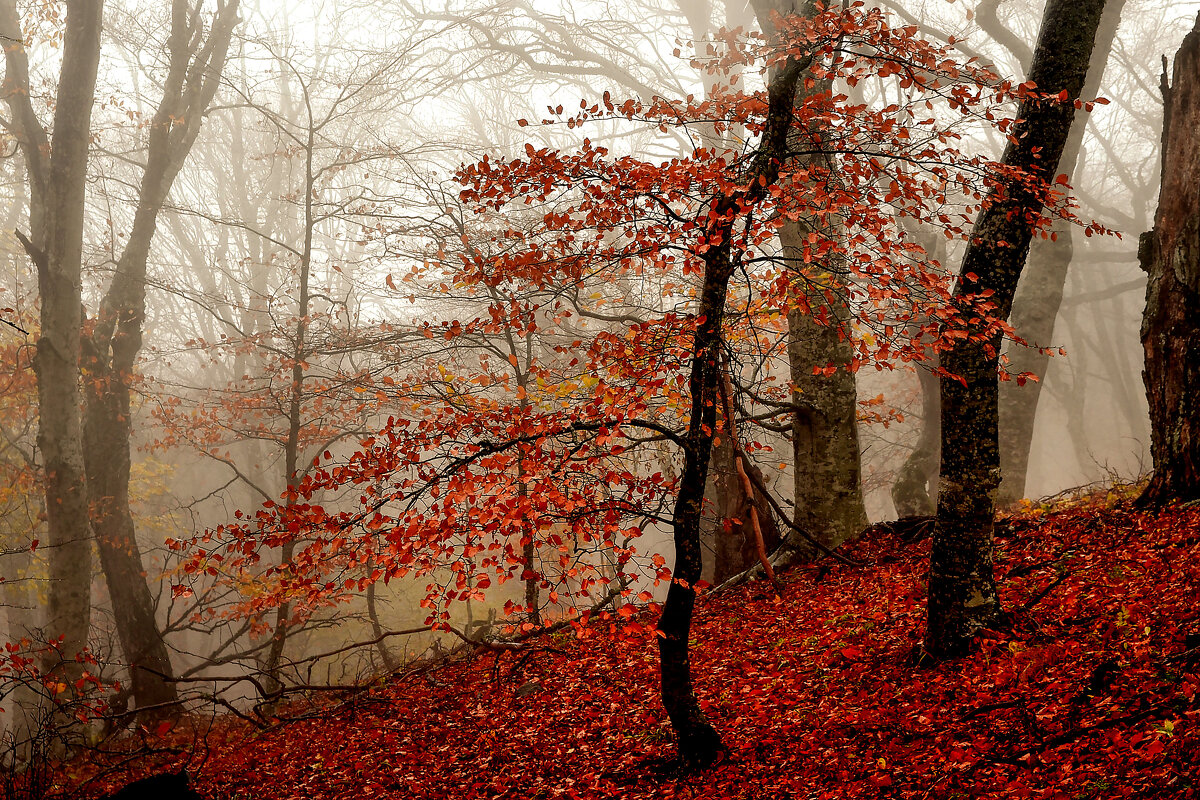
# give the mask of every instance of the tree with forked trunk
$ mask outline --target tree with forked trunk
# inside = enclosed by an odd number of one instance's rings
[[[131,668],[131,690],[139,707],[171,708],[175,698],[169,656],[157,623],[129,508],[130,389],[145,316],[146,265],[158,215],[201,125],[202,116],[214,96],[237,14],[238,0],[221,1],[206,37],[201,5],[177,0],[172,5],[167,72],[161,102],[148,128],[147,152],[132,230],[116,266],[116,274],[94,319],[87,321],[82,303],[82,256],[92,110],[100,51],[103,2],[68,3],[63,59],[52,134],[47,137],[31,101],[29,70],[21,22],[14,2],[0,2],[0,35],[14,43],[5,46],[5,100],[30,183],[29,235],[17,233],[38,270],[42,326],[36,363],[39,389],[39,446],[46,475],[48,540],[51,547],[51,584],[47,634],[64,636],[61,654],[68,666],[86,643],[90,615],[91,553],[93,534],[114,607],[118,637]]]

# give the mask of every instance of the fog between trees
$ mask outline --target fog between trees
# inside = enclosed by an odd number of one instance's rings
[[[589,142],[647,162],[686,158],[698,147],[754,155],[758,133],[740,120],[649,127],[620,116],[547,126],[606,98],[713,100],[771,81],[750,63],[708,73],[728,29],[771,30],[773,12],[813,8],[730,2],[282,3],[106,3],[102,29],[82,18],[90,4],[0,1],[0,36],[6,40],[0,328],[0,528],[8,635],[66,683],[93,679],[116,711],[209,703],[252,715],[296,690],[357,682],[472,640],[553,624],[593,608],[663,601],[676,555],[671,536],[676,484],[687,466],[674,446],[689,424],[684,359],[687,314],[696,314],[700,272],[579,261],[573,282],[487,278],[490,266],[534,245],[543,261],[570,260],[540,228],[555,199],[489,209],[486,195],[468,199],[454,173],[487,157],[492,165]],[[1133,480],[1151,468],[1139,329],[1146,290],[1136,246],[1158,203],[1162,54],[1173,54],[1200,10],[1200,2],[1110,0],[1096,40],[1108,57],[1082,94],[1103,96],[1064,157],[1079,217],[1121,233],[1085,236],[1082,224],[1055,222],[1056,244],[1035,241],[1029,262],[1065,267],[1019,289],[1011,322],[1038,350],[1005,344],[1013,381],[1001,386],[1001,435],[1039,389],[1023,488],[1006,482],[1001,500],[1036,499],[1096,481]],[[807,313],[755,307],[756,265],[732,277],[729,313],[739,327],[727,365],[741,442],[715,437],[701,530],[705,580],[718,582],[757,564],[739,468],[756,467],[757,515],[787,539],[785,515],[814,538],[805,558],[835,547],[867,523],[934,512],[937,466],[933,362],[876,353],[883,332],[854,320],[867,295],[831,254],[822,274],[808,277]],[[1043,3],[892,0],[893,19],[1020,83],[1031,66]],[[9,741],[19,758],[46,717],[40,678],[5,683]],[[962,264],[964,241],[898,213],[892,222],[943,278]],[[836,224],[800,215],[759,247],[765,261],[793,264]],[[874,76],[851,85],[833,76],[795,92],[835,92],[868,109],[904,104],[906,90]],[[1005,141],[998,131],[938,108],[928,113],[961,135],[960,151],[999,160]],[[610,407],[646,411],[655,426],[610,433],[598,381],[611,383]],[[513,419],[541,420],[584,406],[554,449]],[[61,666],[39,645],[62,634],[66,651],[89,647],[96,662]],[[836,173],[835,155],[807,155],[809,168]],[[632,342],[651,328],[663,332],[635,355]],[[958,215],[971,198],[951,194],[944,207]],[[437,483],[454,468],[472,476],[459,484]],[[599,236],[608,247],[623,235],[618,225]]]

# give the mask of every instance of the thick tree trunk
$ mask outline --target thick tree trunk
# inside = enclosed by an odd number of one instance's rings
[[[1185,39],[1176,56],[1171,84],[1163,73],[1164,119],[1161,190],[1154,230],[1143,235],[1139,250],[1140,263],[1149,276],[1141,334],[1145,357],[1144,379],[1150,411],[1154,473],[1140,500],[1143,505],[1157,505],[1176,500],[1200,500],[1200,200],[1195,189],[1200,182],[1200,16],[1195,28]]]
[[[1008,346],[1005,351],[1011,361],[1005,370],[1012,376],[1030,372],[1040,379],[1020,385],[1014,380],[1001,382],[999,426],[1002,478],[997,497],[998,504],[1008,505],[1024,497],[1037,408],[1051,356],[1039,349],[1051,346],[1073,252],[1072,225],[1058,221],[1052,229],[1057,239],[1038,239],[1032,242],[1028,259],[1017,288],[1010,321],[1016,332],[1029,346]],[[1106,63],[1113,47],[1125,0],[1108,0],[1103,12],[1082,93],[1084,100],[1090,99],[1099,93]],[[1075,119],[1060,164],[1072,181],[1076,180],[1087,119],[1082,113]]]
[[[788,313],[788,357],[795,404],[804,408],[792,414],[794,470],[795,524],[817,536],[823,545],[831,549],[861,532],[867,521],[861,488],[855,374],[848,369],[853,353],[849,332],[850,308],[839,298],[833,304],[818,293],[809,293],[810,312],[794,309]],[[793,222],[782,226],[779,234],[786,253],[797,251],[808,231]],[[814,367],[837,366],[833,375],[814,374]],[[827,318],[827,325],[815,320],[814,313]],[[813,549],[811,557],[820,555]]]
[[[168,651],[157,624],[153,599],[148,586],[129,502],[131,416],[130,385],[142,337],[142,322],[145,312],[145,269],[158,211],[165,197],[160,174],[152,186],[144,186],[129,242],[117,266],[117,272],[83,346],[83,363],[88,376],[85,387],[84,438],[91,520],[101,564],[113,609],[116,633],[130,670],[130,689],[137,708],[155,708],[157,713],[166,713],[177,698]]]
[[[20,237],[38,272],[40,299],[40,331],[34,364],[38,385],[39,419],[38,446],[44,468],[50,581],[46,625],[48,637],[63,637],[58,656],[48,656],[42,667],[72,683],[83,671],[75,655],[86,647],[91,607],[90,588],[92,564],[80,404],[81,260],[90,124],[100,48],[103,3],[99,0],[76,0],[68,3],[52,137],[48,141],[31,103],[28,64],[22,44],[24,37],[14,1],[0,2],[0,34],[6,38],[4,97],[12,112],[10,126],[25,159],[31,189],[30,237]]]
[[[861,488],[861,464],[857,426],[857,399],[855,375],[849,368],[853,354],[849,322],[852,315],[845,298],[844,280],[835,264],[806,264],[800,254],[816,220],[789,220],[779,228],[780,243],[798,294],[803,295],[807,308],[793,307],[788,313],[788,361],[797,409],[792,416],[792,429],[795,525],[813,533],[829,549],[861,532],[867,520]],[[817,6],[809,0],[753,0],[758,21],[765,31],[773,31],[773,13],[812,15]],[[813,152],[804,159],[834,173],[832,162],[820,153],[819,139],[800,130],[790,133],[796,150]],[[821,79],[810,86],[799,86],[797,101],[831,90],[829,82]],[[806,543],[800,558],[814,558],[819,552]],[[837,367],[833,375],[814,374],[814,367]]]
[[[976,330],[942,354],[941,366],[955,377],[941,379],[942,455],[937,524],[930,563],[926,649],[935,657],[954,657],[967,651],[976,633],[996,620],[1000,611],[993,574],[992,549],[995,492],[1000,482],[997,374],[1001,337]],[[1048,0],[1029,77],[1041,92],[1055,95],[1066,91],[1065,103],[1023,102],[1002,162],[1052,182],[1074,118],[1073,100],[1080,96],[1105,0]],[[1026,220],[1041,211],[1041,199],[1017,184],[991,196],[992,203],[978,218],[964,260],[954,298],[961,303],[983,292],[990,292],[996,318],[1007,319],[1033,232]]]

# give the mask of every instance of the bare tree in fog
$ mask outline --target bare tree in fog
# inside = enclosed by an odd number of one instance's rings
[[[131,671],[131,693],[139,710],[171,711],[177,698],[169,655],[158,625],[130,509],[131,386],[141,345],[146,308],[147,265],[159,215],[174,181],[197,138],[205,114],[216,93],[233,30],[238,21],[238,0],[218,3],[214,16],[207,24],[199,5],[173,0],[161,100],[147,129],[146,159],[138,190],[134,219],[111,282],[85,334],[82,365],[86,372],[85,389],[84,443],[92,524],[123,652]]]

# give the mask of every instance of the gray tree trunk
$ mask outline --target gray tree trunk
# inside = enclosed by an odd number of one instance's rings
[[[162,99],[150,125],[147,158],[132,230],[83,349],[88,373],[84,439],[92,520],[102,567],[113,605],[117,633],[131,672],[131,691],[137,708],[172,712],[177,698],[168,649],[157,624],[153,599],[148,587],[129,502],[131,416],[130,387],[141,345],[145,313],[147,263],[158,217],[171,186],[198,135],[204,113],[216,93],[237,14],[238,0],[222,3],[206,40],[200,15],[186,0],[174,0],[168,51],[170,62]]]
[[[848,369],[853,355],[849,324],[852,315],[846,300],[846,275],[839,264],[806,264],[800,254],[814,223],[803,220],[786,221],[779,233],[785,261],[793,275],[794,292],[804,297],[806,308],[797,305],[789,310],[787,352],[796,408],[792,418],[794,485],[794,524],[814,534],[829,549],[858,534],[867,522],[861,487],[860,456],[857,426],[856,376]],[[772,30],[772,12],[813,14],[813,3],[761,0],[754,4],[760,24],[766,32]],[[797,100],[831,90],[828,81],[818,81],[812,88],[799,87]],[[796,144],[796,150],[817,150],[814,140]],[[833,375],[814,374],[814,368],[837,367]],[[830,169],[832,165],[816,154],[807,158]],[[801,552],[815,557],[817,551],[804,541]],[[791,135],[796,141],[804,135],[797,131]]]
[[[51,135],[48,139],[31,103],[28,60],[23,46],[24,36],[14,0],[0,1],[0,33],[5,39],[4,99],[11,112],[10,126],[25,159],[30,188],[30,234],[20,238],[37,271],[40,297],[40,329],[34,364],[38,384],[39,426],[37,441],[44,471],[50,580],[45,633],[51,638],[62,637],[59,654],[46,657],[42,668],[72,683],[83,671],[75,655],[86,648],[90,622],[92,557],[80,406],[81,271],[84,212],[91,117],[100,50],[103,4],[101,0],[69,0],[61,50],[62,60]]]

